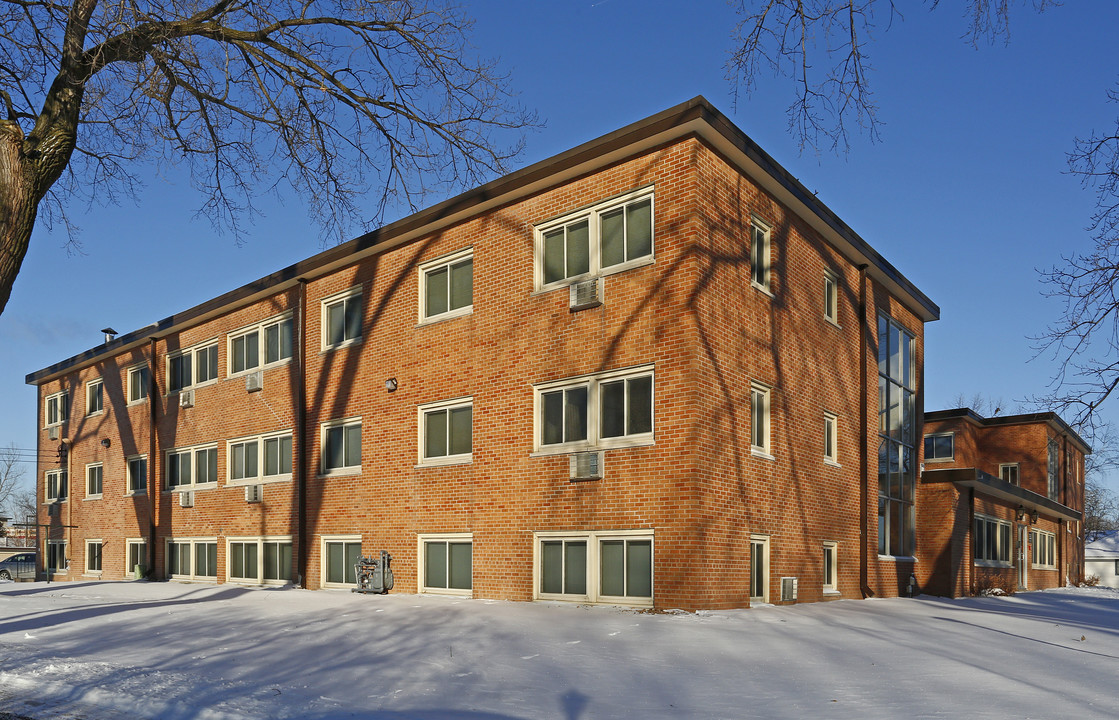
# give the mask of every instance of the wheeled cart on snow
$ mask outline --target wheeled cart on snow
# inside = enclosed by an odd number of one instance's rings
[[[379,559],[360,557],[355,565],[357,583],[358,587],[351,591],[360,593],[384,594],[391,590],[394,584],[393,572],[390,566],[392,557],[387,551],[381,550]]]

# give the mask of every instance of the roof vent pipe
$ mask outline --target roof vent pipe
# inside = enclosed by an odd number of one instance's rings
[[[115,337],[118,332],[110,327],[108,327],[101,330],[102,333],[104,333],[104,343],[107,344],[112,341]]]

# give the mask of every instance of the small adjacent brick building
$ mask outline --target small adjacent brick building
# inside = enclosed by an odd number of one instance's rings
[[[764,602],[898,595],[916,568],[924,323],[938,318],[938,307],[705,99],[697,98],[502,178],[28,376],[39,393],[39,479],[45,567],[57,579],[133,577],[346,589],[353,586],[355,558],[387,549],[393,556],[397,590],[522,600],[544,599],[661,608],[729,608]]]
[[[997,588],[1007,591],[1048,588],[1081,581],[1084,556],[1083,519],[1085,456],[1092,451],[1082,438],[1053,412],[986,418],[966,408],[925,413],[924,463],[918,490],[918,558],[916,580],[927,593],[956,596]]]

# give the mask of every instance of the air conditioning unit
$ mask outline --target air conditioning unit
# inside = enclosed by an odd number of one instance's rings
[[[794,577],[781,577],[781,602],[795,602],[797,599],[798,585],[798,578]]]
[[[48,437],[50,440],[55,441],[59,439],[59,426],[53,426],[48,428]]]
[[[247,375],[245,379],[246,383],[246,391],[251,393],[262,390],[263,384],[262,371],[256,371]]]
[[[194,390],[181,390],[179,397],[179,403],[180,407],[185,408],[194,407]]]
[[[597,307],[603,304],[602,278],[596,278],[569,285],[569,308],[571,312]]]
[[[246,502],[251,503],[257,503],[262,502],[263,494],[263,487],[259,484],[254,485],[246,485],[244,489]]]
[[[55,517],[59,516],[60,512],[60,505],[56,503],[52,503],[47,505],[47,511],[48,517]]]
[[[578,452],[569,456],[569,475],[571,480],[592,480],[601,478],[603,469],[603,455],[601,451]]]
[[[194,506],[194,500],[193,491],[185,491],[179,493],[179,506],[185,508],[190,508]]]

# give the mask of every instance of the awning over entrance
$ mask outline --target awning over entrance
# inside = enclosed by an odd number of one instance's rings
[[[922,473],[921,480],[922,484],[945,483],[954,483],[959,487],[968,488],[1011,505],[1022,505],[1027,512],[1037,511],[1040,515],[1073,521],[1083,520],[1081,513],[1039,494],[1022,488],[975,468],[927,470]]]

